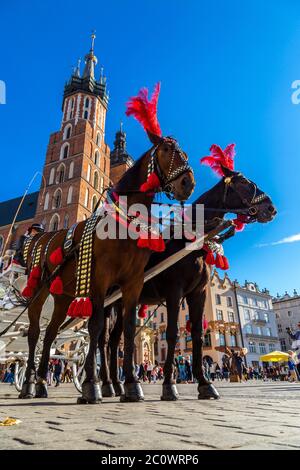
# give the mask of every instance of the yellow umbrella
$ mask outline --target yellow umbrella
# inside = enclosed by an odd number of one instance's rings
[[[288,361],[290,356],[287,353],[279,351],[274,351],[270,353],[260,356],[260,361],[265,362],[278,362],[282,361],[286,362]]]

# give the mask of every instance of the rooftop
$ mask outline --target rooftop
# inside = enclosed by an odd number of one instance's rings
[[[21,196],[16,198],[1,202],[0,205],[0,226],[5,226],[11,224],[21,201],[23,196]],[[26,195],[26,196],[22,205],[19,213],[17,217],[16,222],[24,221],[25,220],[34,218],[36,211],[37,204],[39,192],[38,191]]]

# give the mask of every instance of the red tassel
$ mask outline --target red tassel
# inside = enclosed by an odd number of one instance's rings
[[[189,334],[191,331],[191,324],[190,320],[187,320],[186,325],[186,330]]]
[[[147,237],[141,235],[137,242],[137,246],[140,248],[147,248],[153,251],[158,252],[163,252],[165,249],[165,245],[164,241],[162,237],[155,238],[151,238],[151,236]]]
[[[67,315],[71,317],[74,317],[74,312],[77,302],[77,301],[78,300],[74,299],[69,306],[68,310]]]
[[[146,318],[147,317],[147,313],[148,305],[141,305],[138,311],[138,317],[142,319]]]
[[[52,264],[56,266],[62,264],[64,257],[63,252],[61,247],[56,248],[51,254],[49,258],[49,260]]]
[[[208,251],[205,257],[205,262],[210,265],[214,265],[215,264],[215,260],[213,251],[209,250],[211,251]]]
[[[49,292],[54,295],[62,295],[63,293],[63,284],[62,279],[58,276],[56,276],[56,277],[52,282],[50,286]]]
[[[40,279],[42,274],[41,268],[38,266],[36,266],[31,270],[30,275],[29,277],[32,278],[36,279]]]
[[[215,262],[215,266],[220,269],[224,269],[224,267],[223,256],[221,254],[217,254],[216,257]]]
[[[28,298],[32,298],[34,294],[34,290],[27,285],[23,290],[22,292],[22,296]]]
[[[205,316],[203,316],[203,326],[204,332],[207,330],[208,326],[208,321],[207,321]]]
[[[160,181],[156,173],[152,172],[148,177],[146,182],[141,185],[140,187],[140,191],[143,192],[147,192],[152,191],[160,187]]]
[[[223,258],[223,263],[224,267],[221,269],[228,270],[229,268],[229,264],[228,260],[224,255]]]
[[[80,298],[77,302],[75,306],[73,314],[74,314],[74,317],[82,317],[83,315],[83,305],[85,301],[84,298]]]
[[[90,298],[86,298],[83,305],[82,312],[82,316],[85,317],[90,317],[92,316],[93,308],[92,302],[91,302]]]
[[[242,231],[244,229],[245,225],[245,223],[241,221],[237,218],[233,220],[233,222],[235,226],[236,231]]]
[[[30,276],[28,279],[27,284],[28,287],[32,289],[36,289],[38,285],[39,280],[35,278]]]

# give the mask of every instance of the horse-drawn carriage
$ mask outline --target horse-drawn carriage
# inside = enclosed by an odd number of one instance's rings
[[[201,160],[211,166],[221,178],[218,184],[197,199],[192,206],[191,226],[195,240],[188,243],[185,235],[178,239],[172,237],[165,243],[160,224],[153,226],[151,222],[151,207],[156,193],[161,192],[180,201],[186,200],[194,190],[195,182],[187,155],[182,151],[175,139],[162,136],[156,113],[159,86],[149,101],[145,89],[129,102],[127,112],[140,120],[153,146],[128,170],[114,187],[108,189],[106,203],[87,220],[79,223],[67,230],[40,234],[30,238],[24,244],[23,254],[28,273],[26,285],[21,294],[28,307],[29,326],[27,335],[29,348],[26,372],[20,398],[47,397],[47,373],[51,347],[54,341],[60,341],[66,331],[77,337],[76,326],[88,318],[89,349],[86,353],[87,337],[83,334],[79,341],[77,350],[81,360],[74,353],[75,375],[82,378],[81,395],[77,403],[99,403],[102,397],[96,364],[96,356],[98,345],[101,351],[102,387],[103,396],[112,392],[110,384],[123,401],[143,401],[143,392],[132,367],[133,362],[136,313],[138,304],[157,304],[162,299],[166,300],[168,315],[167,341],[168,353],[165,366],[162,399],[173,400],[179,397],[172,379],[172,367],[177,334],[177,323],[180,299],[185,296],[188,304],[193,344],[193,373],[198,383],[199,398],[217,398],[218,394],[204,376],[202,368],[202,351],[203,315],[206,286],[209,276],[209,264],[225,270],[229,265],[219,244],[240,229],[245,223],[270,221],[275,216],[276,211],[269,197],[258,188],[256,184],[233,170],[234,144],[229,145],[224,151],[216,145],[211,146],[211,155]],[[50,293],[54,299],[53,313],[45,331],[38,369],[36,371],[36,350],[40,335],[40,318]],[[118,344],[122,331],[124,335],[124,388],[116,374],[116,365]],[[194,217],[198,204],[204,208],[204,232],[194,234]],[[112,304],[117,309],[116,322],[109,339],[107,328]],[[127,236],[110,236],[111,221],[119,232],[124,228]],[[224,220],[225,213],[235,213],[238,217],[233,221]],[[108,366],[107,345],[110,349],[110,366]],[[146,211],[141,217],[141,204]],[[125,205],[122,196],[128,196]],[[80,373],[84,361],[84,374]]]

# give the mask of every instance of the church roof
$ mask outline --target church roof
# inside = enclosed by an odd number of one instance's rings
[[[22,196],[16,198],[1,202],[0,203],[0,226],[3,226],[11,224],[22,198]],[[39,193],[38,191],[26,195],[23,203],[17,218],[16,222],[34,218],[36,211]]]

